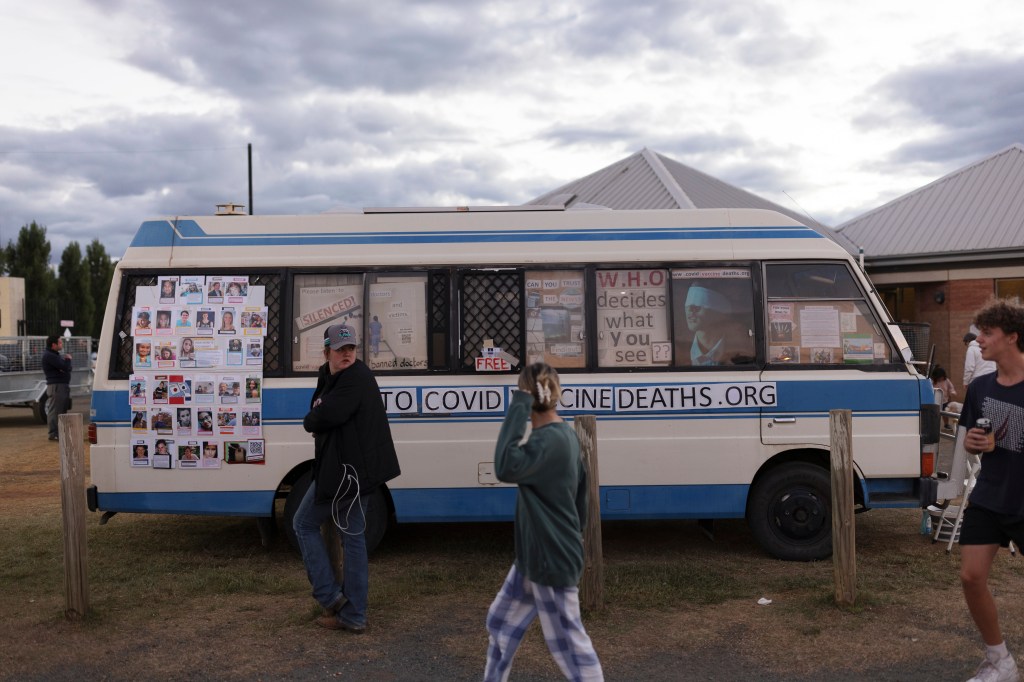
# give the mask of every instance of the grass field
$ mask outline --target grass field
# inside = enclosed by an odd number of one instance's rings
[[[0,411],[0,436],[15,447],[0,454],[0,679],[301,679],[420,680],[480,678],[487,638],[482,619],[513,558],[511,524],[442,524],[398,526],[371,558],[370,631],[362,637],[318,630],[311,621],[317,612],[301,564],[282,538],[264,550],[253,520],[187,516],[117,515],[104,527],[92,513],[88,518],[88,567],[91,611],[83,623],[64,620],[58,455],[42,429]],[[981,645],[964,606],[957,577],[960,557],[918,535],[920,512],[877,510],[857,517],[858,600],[853,609],[834,606],[832,562],[798,563],[775,561],[756,548],[743,521],[718,521],[713,543],[690,521],[604,523],[605,607],[584,615],[609,680],[741,679],[746,680],[951,680],[968,678],[981,655]],[[1024,560],[1001,553],[992,579],[1009,645],[1024,652]],[[560,679],[535,627],[516,660],[512,680]]]

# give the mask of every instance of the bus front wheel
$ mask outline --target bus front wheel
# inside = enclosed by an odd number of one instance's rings
[[[366,541],[367,552],[371,553],[381,541],[388,527],[390,515],[389,508],[382,486],[376,489],[370,494],[366,514],[366,527],[364,534]],[[312,483],[312,471],[307,471],[294,482],[286,498],[282,518],[286,535],[290,544],[295,551],[300,551],[297,538],[293,526],[294,517],[303,498]]]
[[[794,561],[809,561],[825,559],[832,553],[830,474],[827,470],[809,463],[797,462],[782,465],[766,472],[753,488],[748,506],[747,520],[755,539],[770,554],[780,559]]]

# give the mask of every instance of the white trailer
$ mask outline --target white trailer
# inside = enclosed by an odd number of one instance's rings
[[[0,337],[0,405],[30,407],[42,424],[47,422],[46,405],[47,401],[46,382],[41,363],[43,353],[46,349],[46,336],[18,336],[14,337]],[[92,381],[91,350],[93,341],[90,337],[70,336],[64,337],[64,352],[72,355],[72,376],[70,384],[71,399],[91,396]]]

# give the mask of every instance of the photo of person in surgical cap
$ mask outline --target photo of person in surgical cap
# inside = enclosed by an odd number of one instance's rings
[[[690,282],[686,290],[682,311],[676,311],[676,362],[681,365],[703,366],[751,364],[755,362],[751,282],[749,278],[717,280],[697,280]],[[679,317],[685,321],[686,331],[680,330]],[[684,342],[691,338],[689,345]]]

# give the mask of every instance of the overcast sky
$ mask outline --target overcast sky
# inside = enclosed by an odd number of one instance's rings
[[[56,263],[68,241],[99,239],[118,258],[142,220],[158,216],[211,214],[218,202],[248,203],[246,143],[253,144],[254,206],[256,213],[312,214],[335,207],[518,204],[619,160],[645,147],[834,226],[1016,142],[1024,142],[1024,2],[883,1],[573,0],[542,2],[279,0],[220,2],[205,0],[0,0],[0,241],[5,244],[33,219],[47,228]]]

